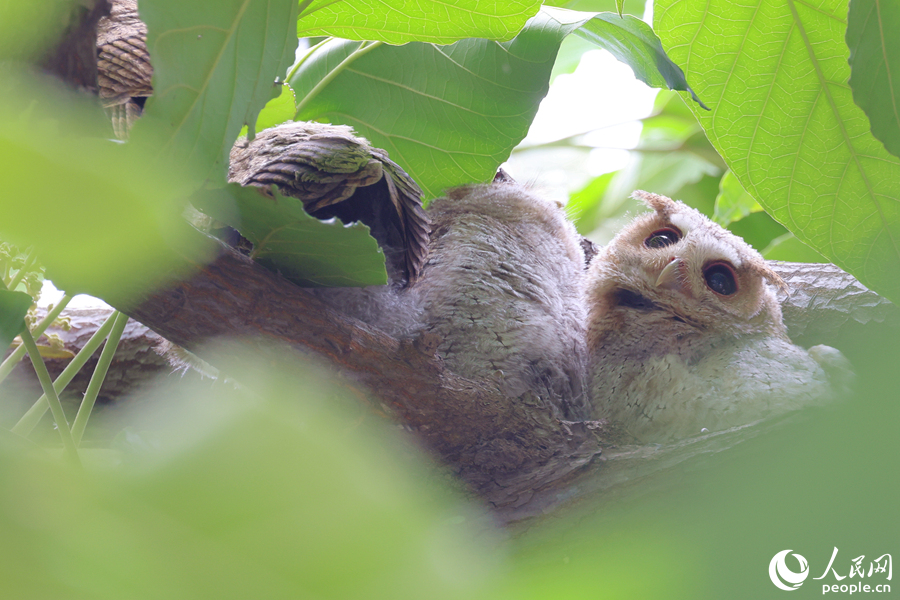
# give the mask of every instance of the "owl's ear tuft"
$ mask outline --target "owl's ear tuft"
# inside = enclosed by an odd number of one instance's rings
[[[664,216],[672,214],[677,208],[677,204],[674,200],[662,195],[641,190],[635,190],[632,194],[632,198],[642,201],[650,208]]]
[[[759,275],[780,291],[789,295],[789,288],[782,278],[764,262],[754,262],[750,263],[750,268]]]

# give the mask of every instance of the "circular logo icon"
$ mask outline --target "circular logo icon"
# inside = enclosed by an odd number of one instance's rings
[[[786,565],[786,557],[792,550],[783,550],[775,555],[770,562],[769,567],[769,575],[773,584],[779,588],[786,591],[793,591],[800,587],[809,574],[809,569],[807,561],[803,556],[795,553],[791,555],[797,559],[800,569],[798,573],[793,571]]]

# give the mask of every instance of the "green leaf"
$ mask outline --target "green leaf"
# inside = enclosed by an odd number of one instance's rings
[[[855,102],[864,110],[869,119],[873,135],[883,143],[889,152],[900,157],[900,42],[897,38],[897,33],[900,28],[900,5],[896,2],[880,2],[876,0],[851,0],[846,35],[846,42],[850,49],[849,61],[851,72],[849,81]]]
[[[688,85],[683,72],[666,54],[658,38],[649,25],[639,19],[629,15],[622,17],[614,13],[601,13],[589,20],[576,33],[610,52],[619,60],[632,68],[637,78],[651,86],[676,90],[688,91],[694,100],[704,109],[708,109]]]
[[[251,257],[304,287],[328,287],[382,285],[387,283],[384,255],[366,226],[361,223],[346,225],[336,218],[323,222],[306,214],[300,200],[280,195],[276,190],[271,198],[255,188],[229,184],[226,188],[200,193],[192,199],[193,204],[200,210],[236,229],[255,245]]]
[[[643,16],[645,5],[641,0],[633,0],[626,3],[621,0],[545,0],[543,5],[557,7],[572,10],[590,12],[620,12],[620,8],[626,14],[630,14],[640,18]]]
[[[720,181],[719,193],[715,201],[715,209],[713,220],[724,227],[753,213],[763,210],[762,206],[751,196],[744,189],[733,172],[729,170],[724,175]]]
[[[743,218],[729,224],[728,228],[731,232],[740,237],[753,248],[760,250],[769,247],[774,240],[788,233],[784,226],[773,219],[770,215],[763,211],[754,212]]]
[[[224,182],[229,152],[242,126],[255,123],[258,113],[271,98],[275,79],[283,76],[293,59],[297,43],[293,30],[297,12],[296,0],[225,0],[218,2],[185,2],[177,0],[157,0],[140,4],[140,12],[148,27],[147,46],[154,65],[154,94],[147,102],[144,117],[135,124],[131,134],[131,144],[150,146],[156,153],[194,170],[192,175],[199,183],[208,178]]]
[[[393,0],[388,4],[380,0],[302,0],[297,30],[299,37],[332,36],[352,40],[374,40],[397,45],[409,42],[422,42],[445,44],[472,37],[500,40],[510,40],[538,10],[541,4],[540,0],[509,0],[491,3],[491,8],[485,8],[483,0],[455,0],[451,2],[436,2],[416,0]]]
[[[32,62],[40,59],[51,45],[55,43],[65,31],[66,27],[83,9],[77,0],[46,0],[42,2],[0,2],[0,60],[12,60]]]
[[[468,183],[489,181],[517,143],[523,139],[548,88],[548,78],[561,40],[584,21],[584,14],[541,11],[512,41],[501,43],[480,39],[465,40],[449,46],[415,43],[399,47],[337,40],[318,46],[298,66],[288,80],[300,98],[297,119],[348,124],[376,146],[385,149],[423,189],[426,197],[434,198],[450,187]]]
[[[614,171],[596,177],[580,190],[570,195],[569,201],[566,205],[566,213],[575,224],[579,232],[585,235],[596,229],[604,221],[609,218],[614,210],[610,208],[610,203],[604,201],[613,179],[619,172]]]
[[[283,83],[280,87],[280,93],[276,97],[271,99],[260,112],[255,125],[255,133],[281,124],[294,118],[296,111],[296,100],[295,95],[289,84]],[[246,136],[248,132],[247,125],[240,131],[240,136]]]
[[[0,289],[0,348],[4,353],[14,339],[25,327],[24,318],[34,301],[29,295],[23,292],[11,291]]]
[[[792,262],[815,263],[829,262],[820,254],[799,240],[791,233],[786,233],[774,239],[762,252],[765,259],[772,260],[776,260]]]
[[[844,40],[846,2],[832,0],[812,6],[792,0],[781,2],[759,0],[738,5],[726,0],[661,0],[656,6],[657,31],[676,62],[684,65],[698,92],[714,109],[709,113],[694,110],[712,143],[745,187],[775,219],[789,228],[797,237],[880,293],[900,301],[900,171],[900,159],[888,153],[870,131],[867,116],[853,101],[847,81],[850,74]]]

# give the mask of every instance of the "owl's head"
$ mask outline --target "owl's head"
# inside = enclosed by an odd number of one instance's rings
[[[692,331],[705,334],[718,333],[737,336],[757,333],[783,335],[784,327],[774,287],[785,285],[766,264],[762,256],[741,239],[710,220],[695,209],[657,194],[638,191],[632,196],[643,201],[655,212],[640,216],[620,232],[592,263],[588,297],[591,314],[592,336],[605,335],[642,320],[651,331],[664,328],[675,336],[682,336]]]

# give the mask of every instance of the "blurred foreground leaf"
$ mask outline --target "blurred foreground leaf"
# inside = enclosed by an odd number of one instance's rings
[[[344,224],[337,218],[321,221],[307,214],[300,199],[284,196],[274,189],[270,198],[255,188],[229,184],[226,188],[198,194],[192,201],[197,208],[236,229],[255,245],[251,257],[304,287],[328,287],[382,285],[387,283],[384,254],[369,233],[369,228],[361,223]]]
[[[46,0],[42,2],[0,2],[0,60],[34,61],[40,57],[51,44],[55,43],[72,20],[79,5],[78,0]]]
[[[128,598],[312,598],[355,599],[487,598],[480,593],[497,563],[496,546],[476,511],[442,486],[441,477],[417,462],[421,453],[379,422],[372,422],[311,368],[281,361],[254,360],[229,347],[232,366],[224,369],[241,382],[241,392],[227,385],[162,386],[145,410],[130,415],[145,433],[131,432],[124,457],[117,467],[98,468],[84,475],[67,471],[60,464],[0,443],[0,577],[7,598]]]
[[[0,162],[11,176],[3,178],[0,196],[0,238],[23,248],[33,246],[50,279],[71,293],[83,292],[121,299],[140,294],[179,275],[172,267],[183,262],[179,252],[192,256],[195,263],[202,263],[205,253],[202,247],[188,241],[190,232],[180,215],[178,192],[180,180],[162,164],[105,138],[109,125],[95,104],[59,87],[20,73],[7,72],[0,90]]]
[[[759,0],[738,5],[724,0],[661,0],[655,6],[656,29],[675,62],[684,65],[698,93],[713,109],[711,113],[694,109],[710,140],[746,189],[776,219],[803,241],[880,293],[897,302],[900,291],[900,159],[888,153],[871,132],[867,117],[853,101],[847,81],[850,75],[844,38],[847,2],[832,0],[813,6],[795,2],[783,3]]]

